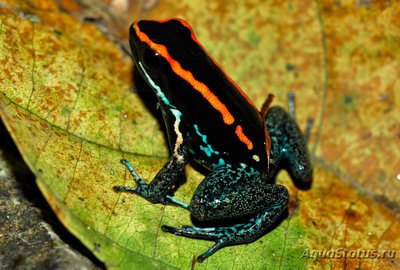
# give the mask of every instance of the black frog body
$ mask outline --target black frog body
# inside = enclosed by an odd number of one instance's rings
[[[138,21],[131,25],[130,32],[130,44],[136,67],[158,98],[166,127],[171,153],[171,157],[150,183],[145,183],[126,159],[122,161],[130,171],[137,183],[136,187],[115,186],[114,190],[132,192],[154,203],[175,204],[189,210],[195,219],[203,221],[222,221],[249,217],[247,221],[228,226],[207,228],[191,227],[174,228],[167,226],[162,227],[164,231],[183,236],[208,239],[217,243],[197,258],[199,263],[226,245],[251,242],[262,234],[280,215],[287,206],[289,197],[287,190],[284,186],[273,184],[273,177],[278,169],[284,167],[288,169],[295,183],[300,186],[312,182],[312,169],[307,153],[306,143],[294,119],[281,107],[272,107],[268,110],[258,111],[246,95],[228,76],[206,52],[195,36],[188,23],[178,18],[160,21]],[[210,171],[195,191],[190,204],[179,201],[169,194],[178,179],[178,175],[191,159]]]

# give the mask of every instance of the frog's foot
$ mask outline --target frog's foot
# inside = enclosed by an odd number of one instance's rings
[[[199,238],[216,242],[215,244],[202,254],[197,257],[197,261],[200,263],[220,249],[228,245],[241,244],[251,242],[255,240],[263,234],[270,225],[274,223],[286,207],[287,203],[283,202],[282,204],[279,203],[268,208],[268,209],[252,218],[246,223],[233,225],[228,227],[220,227],[202,228],[198,227],[182,226],[182,228],[174,228],[169,226],[163,225],[162,230],[176,235],[194,238]]]
[[[131,193],[136,194],[154,203],[159,202],[163,204],[171,204],[183,207],[184,209],[189,210],[189,205],[174,198],[173,196],[167,195],[160,199],[155,201],[150,194],[149,186],[138,174],[131,164],[127,160],[123,159],[120,162],[126,167],[132,176],[134,180],[138,187],[117,186],[113,186],[113,190],[117,192],[127,192]]]

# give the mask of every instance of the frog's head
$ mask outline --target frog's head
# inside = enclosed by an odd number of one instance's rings
[[[157,91],[157,87],[166,92],[170,85],[176,86],[178,82],[183,80],[191,84],[193,75],[192,71],[202,69],[205,73],[204,67],[207,67],[209,62],[211,61],[195,37],[191,28],[188,23],[180,19],[170,19],[159,21],[148,21],[144,20],[133,23],[130,28],[130,43],[131,49],[136,66],[143,77],[153,89]]]

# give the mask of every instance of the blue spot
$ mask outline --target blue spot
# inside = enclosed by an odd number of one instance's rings
[[[219,163],[216,163],[212,164],[213,168],[219,167],[225,165],[225,163],[224,159],[220,158],[218,162]]]
[[[218,151],[214,151],[210,145],[205,146],[207,147],[201,146],[200,145],[200,149],[209,157],[211,157],[212,154],[219,154],[219,152]]]
[[[199,131],[198,124],[197,126],[195,123],[194,128],[197,134],[205,145],[206,146],[200,145],[200,149],[209,157],[211,157],[213,154],[218,155],[219,155],[219,152],[214,150],[211,145],[207,143],[207,136]]]
[[[197,124],[194,124],[194,128],[196,132],[199,136],[200,137],[201,137],[203,142],[207,144],[207,136],[201,133],[200,132]]]

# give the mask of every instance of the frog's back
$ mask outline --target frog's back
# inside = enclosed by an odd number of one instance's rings
[[[176,35],[185,40],[185,42],[178,43],[176,39],[163,41],[169,44],[169,53],[175,62],[171,64],[172,68],[169,76],[169,98],[174,105],[178,107],[187,121],[190,138],[190,148],[194,158],[207,167],[214,167],[224,163],[243,162],[258,168],[265,169],[267,165],[265,125],[260,113],[242,90],[236,85],[207,53],[197,40],[188,25],[175,26]],[[183,24],[180,20],[175,24]]]
[[[221,78],[213,80],[215,88],[211,87],[210,89],[218,89],[219,94],[214,90],[212,96],[205,97],[193,92],[179,96],[181,98],[180,102],[176,101],[187,122],[190,140],[189,146],[195,159],[207,167],[214,168],[227,163],[244,163],[260,170],[266,170],[267,164],[265,129],[264,123],[260,118],[260,114],[237,89],[232,87],[229,82],[219,85]],[[216,99],[220,102],[219,107],[211,105],[209,99]]]
[[[131,28],[132,36],[147,44],[157,55],[162,57],[162,61],[158,64],[156,70],[149,69],[157,87],[160,86],[164,100],[179,110],[185,123],[188,136],[188,146],[193,158],[208,168],[214,168],[227,163],[245,163],[261,170],[267,168],[266,132],[264,122],[259,112],[239,87],[230,79],[207,53],[198,41],[189,25],[181,20],[174,19],[163,21],[141,21],[136,25],[136,29]],[[141,48],[140,44],[134,44],[137,51]],[[147,52],[139,52],[137,54],[144,54]]]

